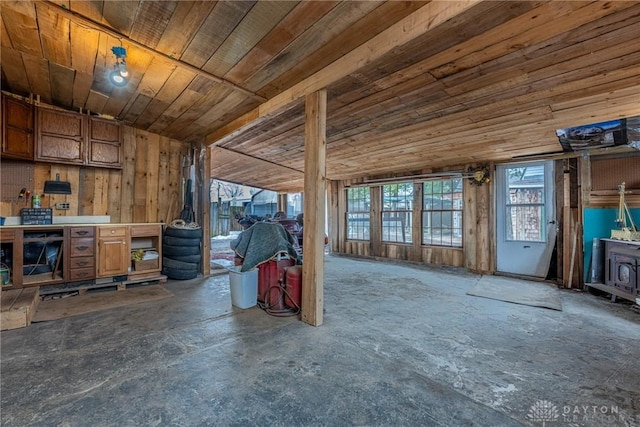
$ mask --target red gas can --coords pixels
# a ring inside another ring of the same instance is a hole
[[[291,309],[299,309],[301,305],[301,294],[302,272],[302,266],[297,265],[285,269],[285,295],[284,304]]]
[[[295,265],[295,260],[289,259],[274,261],[269,261],[259,265],[258,268],[258,293],[257,297],[258,301],[264,303],[269,289],[277,287],[284,281],[284,268]],[[268,296],[269,303],[274,303],[276,291],[274,288]]]

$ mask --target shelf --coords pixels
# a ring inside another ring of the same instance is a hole
[[[23,240],[24,243],[43,242],[52,242],[63,241],[65,240],[64,236],[54,236],[50,237],[41,237],[37,238],[33,237],[29,237],[29,238],[25,237]]]
[[[46,284],[62,283],[64,280],[60,272],[56,272],[55,277],[52,277],[52,272],[28,275],[23,276],[23,285],[28,286]]]

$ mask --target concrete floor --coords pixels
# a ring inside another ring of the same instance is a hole
[[[327,256],[325,274],[325,324],[317,329],[292,318],[272,318],[257,308],[241,310],[231,308],[227,276],[166,284],[174,298],[38,324],[1,333],[1,425],[8,426],[209,426],[254,425],[311,426],[323,425],[410,426],[543,426],[624,426],[640,426],[640,315],[630,305],[575,291],[559,291],[564,310],[560,312],[464,295],[480,278],[455,269],[432,269]],[[552,410],[548,416],[535,411],[544,403]]]

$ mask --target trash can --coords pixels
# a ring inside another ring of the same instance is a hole
[[[254,269],[247,272],[241,272],[242,266],[235,266],[229,269],[229,275],[230,289],[232,305],[238,308],[243,309],[251,308],[257,304],[258,273],[258,269]]]

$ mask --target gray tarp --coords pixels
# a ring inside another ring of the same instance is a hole
[[[262,263],[270,260],[276,257],[280,254],[287,254],[293,259],[300,263],[298,255],[294,247],[296,243],[295,238],[288,233],[283,226],[278,223],[258,222],[253,225],[248,229],[241,232],[239,236],[230,243],[230,248],[234,250],[236,254],[244,259],[241,270],[243,272],[249,271]]]

